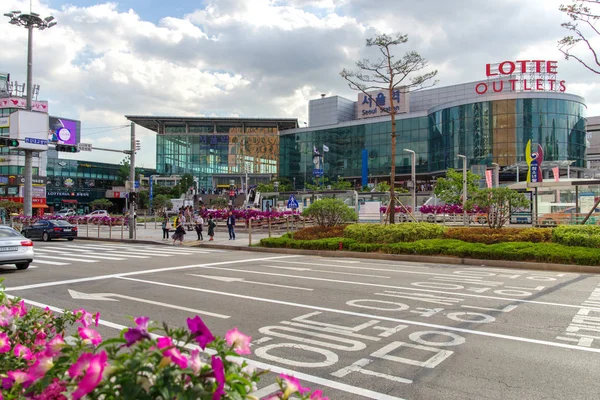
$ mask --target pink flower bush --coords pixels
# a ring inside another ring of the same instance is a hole
[[[187,324],[189,329],[194,336],[194,338],[198,343],[202,349],[206,348],[207,344],[211,343],[215,338],[199,316],[194,317],[193,319],[189,318],[187,320]]]
[[[251,341],[251,337],[246,335],[242,333],[236,327],[226,333],[225,337],[227,344],[231,346],[238,354],[242,355],[251,354],[251,351],[249,345]]]
[[[99,354],[85,353],[80,356],[76,363],[69,368],[68,373],[71,378],[77,378],[83,374],[83,377],[78,381],[77,388],[73,394],[73,399],[78,399],[92,392],[97,386],[101,380],[102,376],[107,360],[107,353],[103,351]]]

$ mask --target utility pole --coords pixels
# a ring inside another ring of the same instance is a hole
[[[135,192],[135,151],[136,147],[135,134],[135,124],[131,121],[131,133],[130,156],[130,178],[131,192]],[[136,226],[135,225],[135,207],[136,205],[134,201],[131,201],[129,211],[129,239],[134,239]]]
[[[463,155],[457,154],[457,157],[462,158],[463,162],[463,199],[462,203],[463,207],[463,222],[466,227],[468,225],[467,212],[467,159],[465,155]]]

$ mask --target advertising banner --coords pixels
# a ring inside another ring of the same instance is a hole
[[[39,151],[46,151],[48,148],[47,134],[48,130],[48,117],[46,114],[32,111],[19,110],[11,114],[10,127],[10,138],[19,140],[19,149]]]
[[[70,145],[77,145],[80,140],[80,129],[81,124],[80,121],[49,116],[49,125],[48,138],[49,142]]]
[[[26,109],[26,99],[21,97],[10,97],[6,98],[0,98],[0,109],[7,108],[13,108]],[[48,105],[47,101],[32,101],[32,111],[42,112],[47,113],[48,109]]]

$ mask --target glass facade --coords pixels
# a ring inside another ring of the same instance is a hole
[[[585,106],[579,102],[554,99],[535,98],[488,101],[467,104],[440,110],[425,116],[397,120],[396,175],[410,175],[410,154],[403,152],[404,147],[416,151],[416,171],[418,175],[432,177],[450,168],[462,168],[462,163],[457,154],[467,155],[468,164],[476,173],[496,162],[502,167],[525,163],[525,148],[528,140],[532,140],[532,149],[541,144],[544,150],[544,162],[574,160],[572,167],[585,168]],[[294,180],[298,183],[311,182],[313,173],[313,154],[315,147],[319,152],[325,144],[330,150],[324,153],[324,176],[334,181],[340,176],[350,179],[360,179],[362,167],[362,150],[366,149],[368,153],[368,172],[370,176],[389,177],[391,161],[391,122],[370,122],[365,119],[363,124],[323,129],[306,130],[288,134],[283,131],[280,140],[280,158],[288,161],[281,164],[280,175]]]

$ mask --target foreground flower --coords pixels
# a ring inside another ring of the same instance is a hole
[[[199,316],[197,316],[192,319],[190,318],[187,319],[187,324],[189,329],[191,333],[195,335],[194,339],[198,342],[199,346],[203,349],[205,349],[207,344],[211,343],[215,338]]]
[[[54,366],[53,358],[47,356],[42,353],[38,353],[39,357],[37,357],[36,361],[31,367],[29,371],[32,380],[37,380],[43,378],[48,371]]]
[[[82,354],[76,362],[69,368],[68,373],[71,378],[79,377],[82,373],[86,373],[80,381],[79,381],[77,389],[73,392],[73,399],[77,400],[91,392],[95,389],[102,379],[104,369],[106,365],[107,357],[107,353],[103,351],[98,354],[86,353]]]
[[[225,375],[224,366],[222,361],[219,357],[211,356],[211,365],[213,369],[214,373],[214,377],[218,385],[216,390],[213,394],[212,400],[220,400],[225,393],[224,389],[225,383]]]
[[[8,336],[6,333],[0,332],[0,353],[4,353],[9,352],[11,348],[11,344]]]
[[[13,384],[18,384],[26,388],[30,385],[32,380],[30,376],[27,372],[19,370],[9,371],[7,373],[8,378],[3,379],[3,387],[11,388]]]
[[[83,340],[83,342],[87,344],[90,343],[94,345],[95,346],[101,343],[102,339],[100,334],[96,331],[90,328],[83,327],[79,327],[78,330],[79,335]]]
[[[78,322],[79,322],[85,327],[89,327],[93,322],[93,315],[85,310],[83,309],[78,309],[73,311],[74,315],[76,315]]]
[[[135,343],[143,339],[150,339],[150,335],[148,329],[149,317],[138,317],[133,320],[136,324],[136,328],[130,328],[125,332],[124,337],[127,341],[126,346],[129,347]]]
[[[0,305],[0,326],[4,326],[4,327],[8,326],[13,322],[14,316],[13,312],[7,307],[3,305]]]
[[[188,364],[187,356],[181,354],[179,350],[174,346],[171,337],[162,337],[157,340],[158,347],[161,349],[166,348],[168,349],[163,352],[164,359],[160,364],[164,366],[171,362],[176,363],[181,369],[187,368]]]
[[[240,355],[252,354],[249,345],[251,341],[251,337],[242,333],[235,326],[235,328],[227,332],[225,336],[226,341],[228,345],[232,346],[235,351]]]
[[[49,356],[54,356],[58,354],[65,345],[65,342],[62,337],[58,336],[56,336],[47,343],[46,348],[46,354]]]
[[[32,354],[30,349],[20,344],[17,344],[14,349],[12,353],[16,356],[14,357],[22,358],[25,360],[31,360],[32,358]]]
[[[280,377],[284,382],[285,386],[284,398],[288,398],[291,395],[297,392],[301,394],[308,392],[311,389],[302,387],[298,379],[292,376],[281,374]]]
[[[200,354],[200,350],[196,349],[195,349],[191,351],[190,360],[190,366],[191,368],[194,372],[194,374],[198,374],[201,370],[204,365],[205,364],[201,361]]]
[[[329,400],[329,398],[324,396],[321,390],[316,390],[315,392],[311,394],[310,399],[311,400]]]

